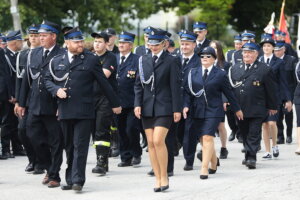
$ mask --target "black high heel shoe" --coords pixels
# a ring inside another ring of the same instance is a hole
[[[165,191],[165,190],[169,189],[169,176],[168,178],[168,185],[164,186],[162,186],[160,187],[161,191]]]
[[[200,175],[200,179],[208,179],[208,175]]]
[[[156,187],[158,188],[154,188],[154,192],[161,192],[161,187]]]
[[[162,186],[160,187],[161,191],[165,191],[165,190],[169,189],[169,184],[165,186]]]
[[[220,166],[219,158],[217,158],[217,162],[216,169],[215,170],[210,168],[208,170],[209,174],[215,174],[217,170],[217,167]]]

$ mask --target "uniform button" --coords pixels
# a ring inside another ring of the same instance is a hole
[[[71,94],[70,96],[67,97],[70,98],[71,98]]]
[[[183,87],[180,88],[183,89]]]
[[[39,90],[39,92],[42,92],[42,90]]]
[[[241,85],[244,86],[244,84]]]
[[[72,72],[72,70],[69,71]]]
[[[71,78],[68,79],[71,80]]]
[[[71,89],[71,87],[68,88]]]
[[[155,95],[152,95],[152,97],[155,97]]]

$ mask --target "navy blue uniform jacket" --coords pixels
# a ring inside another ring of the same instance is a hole
[[[144,73],[145,79],[147,81],[154,71],[154,87],[151,92],[151,84],[143,85],[141,83],[139,73],[136,80],[134,89],[135,93],[135,100],[134,107],[142,107],[142,117],[172,116],[174,112],[182,112],[182,98],[180,86],[181,86],[180,75],[180,67],[181,69],[180,59],[171,55],[164,51],[153,66],[152,55],[148,54],[142,56],[142,65]]]
[[[231,105],[234,112],[240,110],[240,106],[238,105],[236,97],[235,97],[231,86],[228,79],[227,74],[224,70],[214,66],[211,70],[205,82],[202,78],[202,67],[196,68],[191,69],[191,74],[192,88],[195,93],[199,91],[204,88],[206,96],[203,94],[199,97],[195,97],[191,92],[188,85],[187,81],[185,82],[184,99],[184,107],[188,107],[192,118],[209,118],[224,117],[224,111],[223,107],[222,92],[226,96]]]

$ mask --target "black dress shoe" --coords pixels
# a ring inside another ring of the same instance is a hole
[[[251,159],[250,159],[246,161],[246,166],[250,169],[256,169],[256,161]]]
[[[184,171],[189,171],[193,170],[193,166],[186,164],[185,163],[184,169],[183,167]]]
[[[208,175],[200,175],[200,179],[208,179]]]
[[[45,172],[43,169],[35,168],[33,172],[34,175],[40,174],[44,174]]]
[[[83,187],[82,185],[78,184],[73,184],[72,189],[73,190],[77,191],[81,191]]]
[[[15,156],[9,152],[4,152],[2,155],[8,158],[15,158]]]
[[[236,132],[232,131],[228,139],[229,141],[233,141],[235,138]]]
[[[131,160],[131,165],[134,166],[139,165],[141,162],[141,157],[133,157],[132,162]]]
[[[243,139],[240,135],[240,137],[238,137],[238,141],[239,143],[243,143]]]
[[[64,185],[60,187],[62,188],[60,189],[65,190],[72,190],[72,186],[74,185]]]
[[[13,154],[15,156],[26,156],[27,154],[25,150],[20,150],[18,151],[14,151]]]
[[[246,165],[246,159],[243,159],[242,164],[242,165]]]
[[[159,188],[154,188],[154,192],[161,192],[161,187],[157,187]]]
[[[0,160],[4,160],[8,159],[8,156],[6,155],[0,155]]]
[[[284,139],[278,139],[277,142],[277,144],[284,144]]]
[[[220,154],[220,159],[227,159],[228,155],[228,151],[227,148],[221,147]]]
[[[151,171],[148,172],[147,175],[152,176],[154,176],[154,172],[152,168]]]
[[[292,142],[292,137],[291,136],[287,136],[286,141],[286,143],[291,144]]]
[[[32,163],[30,163],[26,166],[25,170],[26,172],[30,172],[34,171],[34,164]]]
[[[168,176],[169,177],[174,176],[174,172],[173,171],[171,172],[167,172]]]
[[[197,153],[197,157],[202,163],[202,150],[201,150]]]
[[[161,186],[161,191],[165,191],[165,190],[169,189],[169,184],[165,186]]]
[[[125,167],[132,166],[131,160],[129,161],[123,161],[117,165],[119,166],[117,167]]]

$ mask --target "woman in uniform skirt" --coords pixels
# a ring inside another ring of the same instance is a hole
[[[215,51],[212,47],[205,47],[200,55],[201,59],[202,67],[190,69],[187,82],[185,82],[183,115],[186,119],[188,111],[192,119],[192,124],[191,131],[198,136],[199,139],[202,144],[202,155],[203,155],[200,179],[207,179],[209,174],[213,174],[217,172],[218,159],[215,152],[214,141],[215,134],[221,121],[224,116],[222,93],[226,96],[239,121],[243,119],[243,114],[238,104],[231,87],[226,72],[218,67],[214,66],[215,61],[217,57]],[[208,167],[210,162],[210,168]]]
[[[223,49],[221,44],[220,42],[216,40],[212,40],[210,43],[210,47],[214,48],[217,58],[215,61],[215,66],[225,70],[227,74],[230,67],[230,65],[229,63],[225,61],[225,57],[223,53]],[[218,127],[218,132],[220,137],[221,143],[221,147],[219,159],[227,159],[228,153],[228,151],[226,147],[227,139],[227,131],[225,127],[225,114],[224,112],[224,116]],[[229,106],[229,103],[228,103],[226,98],[223,98],[224,105],[223,103],[224,110],[227,114],[227,106]],[[228,123],[236,123],[234,115],[234,113],[232,113],[232,116],[234,117],[228,118]]]
[[[153,29],[150,34],[148,40],[148,44],[151,50],[151,54],[147,54],[141,57],[139,61],[139,71],[135,85],[135,109],[134,111],[137,118],[141,118],[146,135],[148,144],[148,150],[152,167],[156,178],[156,182],[154,191],[157,192],[163,191],[169,188],[169,181],[167,175],[168,154],[165,143],[165,139],[172,122],[178,122],[181,117],[182,104],[180,96],[181,96],[180,81],[180,63],[179,58],[172,56],[163,50],[166,31]]]

